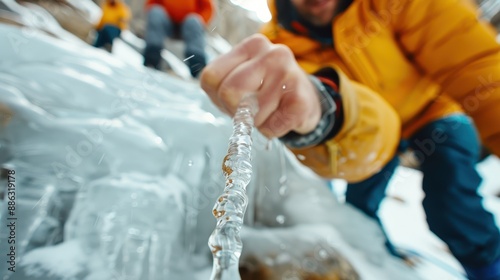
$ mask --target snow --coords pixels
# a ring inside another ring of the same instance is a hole
[[[69,241],[53,246],[40,248],[39,250],[35,250],[26,255],[23,260],[24,264],[26,267],[25,271],[27,277],[34,278],[41,276],[42,273],[48,271],[49,276],[52,275],[65,275],[66,278],[73,278],[78,276],[87,261],[87,258],[76,240],[74,241]],[[52,256],[49,258],[46,256]]]
[[[16,169],[18,184],[24,186],[18,190],[19,240],[24,244],[18,251],[19,273],[15,279],[208,279],[211,271],[211,256],[206,241],[216,225],[211,210],[224,185],[221,168],[231,130],[231,121],[216,109],[195,83],[188,83],[141,66],[139,54],[125,43],[117,43],[113,55],[69,39],[51,37],[40,31],[22,29],[7,25],[0,25],[0,73],[0,102],[15,112],[8,125],[0,127],[0,164]],[[276,140],[270,143],[258,134],[254,134],[254,176],[247,190],[250,200],[242,233],[244,246],[241,259],[243,263],[256,255],[264,266],[306,269],[324,265],[325,259],[338,257],[338,252],[350,262],[363,279],[459,279],[436,265],[426,264],[412,269],[386,252],[382,234],[374,222],[355,209],[336,200],[323,180],[301,165]],[[389,189],[389,197],[401,197],[406,203],[388,197],[382,204],[381,215],[394,242],[399,245],[415,248],[440,260],[459,272],[460,268],[439,240],[428,231],[421,207],[420,172],[400,167]],[[485,196],[485,205],[500,217],[500,204],[494,196],[500,189],[500,184],[494,174],[500,167],[498,159],[491,157],[478,166],[485,178],[481,191]],[[13,44],[10,38],[22,38],[22,44]],[[2,207],[2,224],[6,207]],[[55,244],[60,236],[64,242]],[[335,181],[337,187],[343,182]]]
[[[466,279],[462,268],[449,252],[445,243],[431,232],[426,223],[424,211],[421,204],[424,194],[421,187],[422,175],[418,170],[399,166],[387,189],[387,198],[383,200],[379,213],[389,236],[392,242],[397,246],[415,250],[430,261],[416,265],[415,269],[422,279],[445,279],[456,280]],[[500,167],[500,160],[493,155],[478,164],[477,168],[483,179],[479,192],[484,197],[483,204],[495,217],[498,225],[500,223],[500,200],[497,196],[500,192],[500,180],[496,175]],[[346,182],[339,180],[334,180],[334,191],[337,197],[343,202]]]

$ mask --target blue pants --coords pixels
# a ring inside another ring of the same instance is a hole
[[[105,25],[102,29],[98,31],[97,37],[95,43],[94,42],[94,47],[100,48],[108,44],[112,46],[114,39],[120,36],[121,32],[121,31],[118,27],[111,25]]]
[[[482,199],[476,191],[482,180],[475,168],[479,155],[480,148],[477,134],[472,123],[465,115],[457,114],[432,122],[421,129],[406,142],[414,151],[423,173],[423,190],[425,194],[423,205],[430,230],[445,242],[455,257],[466,267],[481,267],[488,266],[500,258],[500,234],[492,215],[483,208]],[[346,196],[346,201],[352,204],[370,216],[380,221],[376,214],[380,204],[385,195],[385,191],[389,181],[399,163],[395,157],[386,167],[377,174],[362,182],[348,185]]]
[[[161,56],[161,51],[166,37],[176,37],[176,29],[179,29],[181,38],[185,43],[185,50],[184,54],[192,75],[196,76],[206,64],[205,45],[205,39],[204,26],[198,15],[194,14],[187,16],[179,26],[175,25],[162,7],[154,4],[150,9],[147,16],[146,44],[146,48],[144,52],[144,65],[153,67],[158,69]]]

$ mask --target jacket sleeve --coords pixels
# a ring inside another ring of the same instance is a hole
[[[474,10],[468,5],[459,0],[404,0],[400,12],[396,14],[393,24],[393,29],[398,36],[401,44],[420,68],[442,87],[443,91],[458,102],[474,121],[485,145],[491,149],[496,155],[500,156],[500,105],[500,48],[490,26],[478,21]]]
[[[209,23],[212,18],[214,14],[214,5],[212,1],[213,0],[198,0],[199,6],[199,12],[198,12],[203,19],[206,26]]]
[[[352,183],[364,180],[376,173],[392,159],[396,153],[400,139],[401,123],[396,111],[377,93],[362,85],[352,81],[333,65],[323,65],[333,68],[338,76],[337,82],[342,100],[344,123],[339,133],[333,138],[320,145],[303,149],[291,149],[300,161],[319,175],[326,178],[340,178]],[[293,48],[293,44],[302,44],[304,39],[287,32],[282,32],[276,20],[274,6],[270,0],[269,4],[273,19],[265,25],[261,31],[266,36],[274,43],[279,43],[287,45]],[[308,67],[306,61],[296,61],[303,67],[305,71],[310,73],[318,70],[317,67]]]
[[[333,138],[320,145],[303,149],[291,149],[301,162],[309,167],[319,175],[326,178],[340,178],[352,183],[363,181],[376,173],[395,156],[399,144],[401,127],[399,118],[395,110],[379,95],[363,85],[351,81],[339,70],[332,66],[338,76],[339,92],[342,98],[342,106],[344,114],[344,121],[340,132]]]

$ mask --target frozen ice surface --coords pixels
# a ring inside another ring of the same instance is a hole
[[[31,251],[24,256],[22,264],[24,269],[19,270],[21,275],[22,276],[16,275],[13,279],[63,279],[75,279],[84,272],[84,270],[88,261],[88,256],[83,251],[78,241],[74,240],[61,243],[57,245],[48,247],[44,247]]]
[[[79,278],[101,272],[111,271],[134,276],[138,279],[165,279],[160,274],[197,271],[186,267],[191,262],[178,256],[173,259],[185,262],[183,266],[167,260],[181,251],[187,256],[205,253],[208,236],[214,225],[213,221],[202,214],[210,215],[215,196],[219,191],[219,178],[220,162],[230,130],[226,125],[227,119],[222,119],[197,87],[141,67],[137,69],[89,46],[79,46],[53,38],[34,30],[21,47],[10,43],[10,37],[25,36],[22,29],[0,24],[0,40],[2,47],[0,70],[0,101],[15,113],[9,124],[0,128],[0,140],[2,144],[2,164],[17,171],[17,214],[22,218],[17,225],[18,261],[21,267],[25,267],[24,256],[44,248],[30,260],[50,251],[50,247],[62,241],[77,240],[83,251],[98,247],[86,265],[96,269],[84,269]],[[222,144],[209,147],[203,138],[212,134],[212,139]],[[177,264],[170,272],[164,263]],[[46,277],[62,271],[46,271]],[[173,251],[175,245],[182,246],[182,250]],[[207,253],[205,265],[210,265],[210,259]],[[139,267],[126,266],[135,261]],[[2,239],[7,235],[2,227]],[[4,261],[0,268],[6,272]],[[202,108],[212,108],[212,113]]]
[[[84,248],[84,252],[89,255],[97,252],[97,258],[103,260],[105,268],[131,279],[164,279],[170,275],[170,271],[179,266],[179,261],[183,261],[180,244],[184,242],[181,232],[186,231],[184,227],[185,200],[188,192],[187,185],[176,177],[172,175],[159,179],[139,173],[127,173],[111,178],[105,177],[90,183],[86,190],[80,191],[70,218],[66,225],[66,240],[76,239],[80,241]]]

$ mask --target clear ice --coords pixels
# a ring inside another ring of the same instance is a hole
[[[251,155],[252,141],[251,134],[253,127],[253,118],[258,108],[256,98],[252,95],[248,95],[243,98],[237,111],[233,119],[233,133],[229,140],[229,145],[228,152],[223,162],[222,169],[226,180],[224,192],[217,200],[213,210],[213,214],[217,220],[216,227],[209,239],[208,243],[213,255],[213,269],[211,277],[212,280],[229,280],[241,279],[239,272],[239,260],[242,249],[242,244],[240,235],[240,231],[243,225],[244,216],[248,203],[248,198],[246,192],[246,188],[250,181],[252,174]]]

